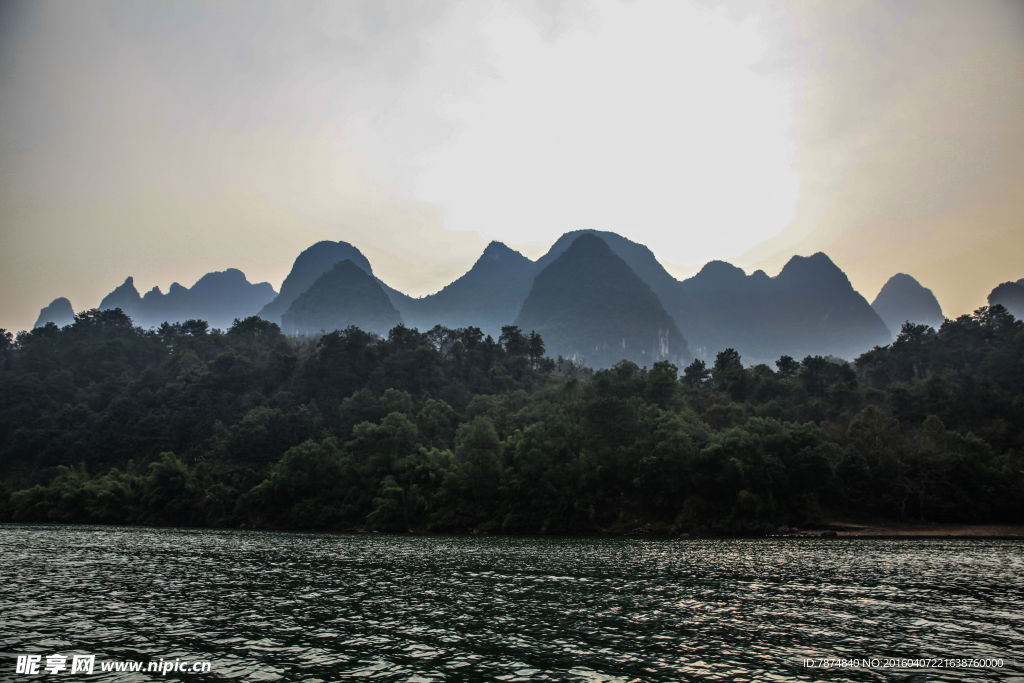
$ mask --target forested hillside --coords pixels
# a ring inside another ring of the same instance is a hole
[[[628,361],[590,374],[570,361],[545,359],[542,339],[507,325],[497,341],[473,328],[424,332],[396,326],[384,339],[352,328],[315,338],[284,337],[277,326],[254,316],[218,333],[199,320],[142,331],[121,310],[89,311],[61,330],[53,324],[17,334],[0,333],[0,514],[4,520],[319,529],[482,531],[494,533],[621,533],[647,524],[653,532],[762,533],[783,524],[811,524],[840,516],[968,522],[1024,522],[1024,325],[996,305],[932,328],[908,325],[893,344],[862,355],[853,366],[821,357],[781,358],[771,366],[744,367],[738,353],[723,348],[711,366],[696,360],[681,371],[667,361],[643,369]]]

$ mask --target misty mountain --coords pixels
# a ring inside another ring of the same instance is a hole
[[[125,313],[134,319],[137,310],[141,302],[141,297],[134,286],[133,277],[128,276],[123,284],[117,287],[110,293],[103,298],[99,306],[100,310],[119,308]]]
[[[365,331],[386,336],[390,329],[402,323],[402,317],[378,282],[362,266],[349,259],[338,263],[316,279],[308,289],[297,297],[281,317],[283,332],[290,334],[313,334],[317,332],[339,330],[354,325]]]
[[[692,277],[680,283],[691,302],[692,316],[687,323],[689,345],[695,355],[709,361],[720,351],[726,348],[733,348],[739,351],[746,362],[767,360],[774,348],[764,335],[770,319],[766,309],[773,302],[769,292],[772,287],[771,279],[760,269],[748,277],[742,269],[722,261],[711,261]]]
[[[931,290],[924,287],[910,275],[899,273],[890,278],[880,291],[871,305],[890,331],[893,340],[898,336],[903,325],[907,321],[917,324],[925,324],[938,329],[945,320],[940,305]]]
[[[988,301],[990,305],[999,304],[1003,306],[1015,317],[1019,319],[1024,319],[1024,278],[1014,282],[1006,282],[999,285],[991,291],[988,297]]]
[[[534,262],[500,242],[492,241],[469,271],[437,293],[418,299],[407,297],[397,300],[392,296],[392,301],[401,313],[408,326],[426,330],[437,324],[452,328],[477,327],[496,338],[500,335],[500,328],[514,321],[523,302],[530,290],[537,267]]]
[[[590,234],[598,236],[610,247],[612,251],[626,262],[636,275],[652,289],[685,337],[689,340],[692,333],[696,331],[693,327],[695,309],[681,283],[677,280],[663,267],[649,248],[612,232],[592,230],[578,230],[563,234],[535,264],[536,272],[540,272],[562,253],[581,234]]]
[[[346,242],[321,241],[311,246],[299,254],[281,286],[280,293],[257,314],[261,317],[275,323],[281,323],[281,317],[298,297],[309,289],[316,280],[339,262],[350,260],[368,274],[373,275],[371,265],[362,253],[354,246]]]
[[[799,358],[808,355],[832,355],[851,360],[873,347],[889,343],[890,336],[888,328],[863,296],[854,289],[845,273],[823,253],[819,252],[809,257],[793,256],[776,278],[761,277],[765,282],[774,281],[776,307],[768,328],[778,342],[773,356],[775,360],[783,353]]]
[[[67,298],[61,297],[54,300],[46,307],[41,310],[38,318],[34,326],[35,328],[42,327],[51,322],[55,324],[59,327],[63,327],[74,323],[74,312],[70,302]]]
[[[793,258],[775,279],[758,270],[751,275],[721,260],[708,263],[697,275],[682,282],[670,276],[647,247],[606,231],[577,231],[563,234],[537,263],[498,242],[491,242],[470,270],[436,294],[414,299],[374,277],[370,263],[355,246],[345,242],[322,241],[301,252],[275,299],[269,285],[249,285],[240,271],[227,271],[238,289],[265,287],[257,309],[261,316],[276,323],[315,282],[341,262],[349,261],[377,283],[374,289],[352,279],[323,285],[313,299],[297,307],[287,329],[311,332],[337,327],[364,304],[367,323],[383,334],[400,320],[424,331],[439,323],[452,328],[475,326],[497,338],[502,326],[522,317],[526,299],[536,286],[535,277],[549,269],[584,235],[596,236],[604,248],[589,254],[615,273],[622,269],[608,264],[608,251],[624,264],[631,275],[613,281],[644,300],[652,293],[660,310],[669,315],[673,326],[642,324],[635,335],[619,334],[618,345],[630,347],[622,356],[649,365],[651,356],[682,357],[692,353],[710,362],[723,348],[734,347],[747,363],[772,362],[781,356],[834,355],[850,359],[891,339],[888,328],[873,308],[852,287],[847,277],[825,254]],[[252,302],[224,296],[215,274],[209,274],[189,290],[175,283],[165,296],[157,288],[140,298],[131,278],[104,299],[102,308],[120,307],[143,326],[196,317],[209,320],[212,326],[227,327],[232,319],[253,314]],[[583,329],[578,337],[562,339],[575,353],[599,360],[608,341],[606,330],[627,331],[631,311],[591,300],[603,311],[605,330]],[[528,320],[535,320],[558,301],[542,287]],[[648,344],[658,335],[662,329],[670,352]],[[619,301],[609,290],[611,280],[597,289],[608,302]],[[656,321],[658,316],[641,303],[637,313]],[[383,291],[393,311],[380,306],[378,293]],[[327,302],[330,291],[344,298],[338,302]],[[646,286],[644,293],[635,289],[635,278]],[[878,297],[881,309],[889,294]],[[566,325],[545,321],[561,330]],[[554,356],[562,352],[549,344]],[[569,263],[584,259],[578,253]],[[369,300],[357,304],[362,294]]]
[[[237,269],[230,268],[224,271],[207,273],[189,289],[173,282],[166,295],[157,286],[140,298],[131,277],[102,300],[99,309],[120,308],[132,318],[136,325],[144,327],[155,327],[166,321],[171,323],[194,319],[206,320],[212,328],[228,329],[235,318],[243,319],[253,315],[273,299],[276,293],[269,283],[250,284],[243,272]]]
[[[732,347],[738,350],[746,363],[772,363],[783,354],[798,358],[808,355],[831,355],[851,359],[878,345],[889,344],[889,329],[864,298],[855,291],[845,274],[824,254],[819,252],[810,257],[794,256],[777,276],[772,278],[759,270],[748,276],[740,269],[723,262],[710,262],[697,275],[682,282],[694,308],[695,320],[688,328],[694,330],[689,340],[695,354],[710,359],[723,348]]]
[[[602,238],[589,232],[578,236],[537,275],[515,323],[525,332],[536,331],[544,338],[549,356],[582,357],[594,368],[608,367],[626,358],[648,368],[659,360],[669,360],[681,367],[691,359],[686,341],[654,292]]]
[[[543,257],[535,263],[499,242],[492,242],[468,272],[436,294],[417,299],[404,294],[377,280],[407,325],[425,330],[439,323],[452,328],[475,326],[496,337],[502,326],[515,319],[532,287],[534,277],[555,262],[577,238],[585,234],[597,235],[655,295],[694,354],[709,361],[727,346],[739,350],[746,362],[772,362],[782,355],[833,355],[852,358],[878,344],[887,344],[890,339],[886,326],[863,297],[854,291],[844,273],[823,254],[793,258],[775,279],[760,270],[748,276],[740,269],[720,261],[708,263],[697,275],[681,283],[670,275],[647,247],[610,232],[584,230],[563,234]],[[333,259],[348,254],[358,254],[357,263],[372,275],[370,265],[356,248],[346,243],[321,242],[302,253],[283,287],[279,301],[296,294],[294,290]]]
[[[379,278],[375,277],[375,279],[389,298],[392,304],[399,312],[405,320],[415,319],[418,308],[418,302],[422,299],[417,299],[389,286]],[[423,329],[428,329],[434,325],[432,324],[426,327],[425,327],[422,322],[415,324],[408,323],[408,327],[415,327]]]

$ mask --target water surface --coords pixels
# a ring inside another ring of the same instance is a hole
[[[306,534],[247,531],[0,525],[0,680],[30,680],[14,673],[15,654],[96,654],[98,660],[208,659],[212,673],[181,675],[95,673],[92,677],[66,676],[70,680],[180,680],[331,681],[360,678],[388,681],[759,681],[768,680],[933,681],[1024,680],[1024,542],[976,539],[910,540],[824,539],[671,539],[470,537]],[[813,670],[803,667],[804,658],[1002,658],[1003,669],[915,670]]]

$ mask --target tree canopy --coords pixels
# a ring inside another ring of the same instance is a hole
[[[144,331],[119,309],[84,312],[63,329],[51,324],[15,335],[0,329],[0,515],[4,520],[286,528],[466,531],[537,533],[625,532],[635,528],[692,533],[762,533],[782,524],[813,524],[840,515],[966,522],[1021,522],[1024,509],[1024,325],[998,305],[932,327],[906,324],[894,343],[865,353],[853,365],[828,357],[780,358],[775,364],[746,367],[734,349],[719,352],[711,369],[699,359],[682,370],[666,359],[648,368],[624,360],[605,370],[589,371],[579,359],[546,359],[541,335],[505,325],[497,342],[477,328],[451,329],[439,325],[424,333],[398,324],[382,337],[355,328],[309,337],[284,336],[277,325],[255,317],[237,321],[224,332],[195,319]]]

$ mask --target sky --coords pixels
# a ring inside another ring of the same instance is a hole
[[[906,272],[934,291],[948,317],[980,307],[995,284],[1024,277],[1024,4],[1013,0],[792,2],[689,0],[567,0],[195,2],[6,0],[0,4],[0,328],[27,329],[45,304],[62,295],[85,311],[130,275],[141,292],[176,281],[189,287],[206,272],[235,267],[278,288],[299,251],[322,239],[349,241],[361,249],[383,281],[416,297],[436,291],[465,272],[494,238],[536,259],[565,231],[588,228],[613,231],[648,246],[672,274],[685,278],[714,258],[775,275],[792,255],[825,251],[870,302],[891,274]]]

